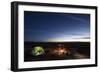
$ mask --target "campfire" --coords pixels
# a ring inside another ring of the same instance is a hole
[[[69,48],[65,48],[64,45],[60,44],[59,44],[57,48],[56,48],[51,51],[52,53],[51,52],[52,55],[62,57],[70,54],[70,49]]]

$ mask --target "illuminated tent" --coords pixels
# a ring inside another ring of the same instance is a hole
[[[32,49],[32,53],[34,56],[43,55],[44,54],[44,50],[43,47],[39,46],[34,47]]]

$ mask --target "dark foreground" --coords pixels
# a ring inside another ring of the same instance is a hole
[[[65,59],[67,60],[74,59],[72,60],[77,59],[86,59],[90,58],[90,42],[24,42],[24,60],[25,62],[34,61],[39,61],[54,60],[64,60]],[[43,48],[45,52],[44,54],[40,55],[37,56],[32,54],[32,50],[35,46],[39,46],[43,47]]]

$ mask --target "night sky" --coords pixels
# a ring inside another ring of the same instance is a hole
[[[88,14],[81,14],[77,13],[79,14],[69,13],[59,13],[43,12],[38,12],[24,11],[24,41],[28,41],[41,42],[65,42],[71,40],[71,41],[78,40],[82,41],[85,40],[89,40],[90,38],[90,15]]]

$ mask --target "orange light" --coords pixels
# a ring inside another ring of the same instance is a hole
[[[63,53],[65,50],[60,50],[59,52]]]

